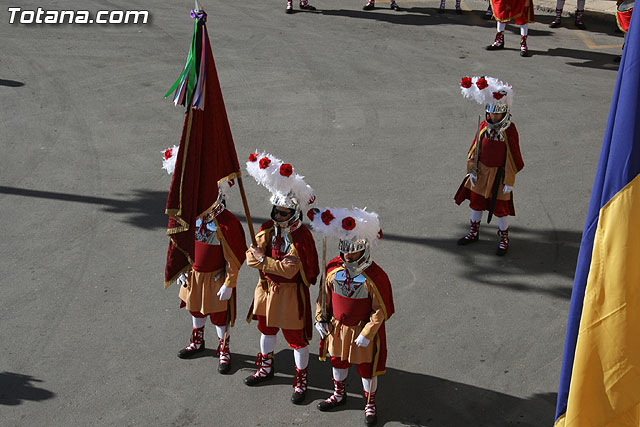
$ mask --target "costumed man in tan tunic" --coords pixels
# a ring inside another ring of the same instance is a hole
[[[181,301],[180,307],[188,310],[192,317],[193,329],[190,343],[177,354],[181,358],[188,358],[205,349],[204,330],[207,317],[215,325],[219,342],[217,351],[219,358],[218,371],[223,374],[229,373],[231,358],[229,349],[230,337],[230,326],[234,325],[236,314],[236,283],[239,270],[245,259],[246,246],[244,232],[239,221],[232,213],[225,209],[229,182],[220,183],[218,198],[211,211],[196,220],[195,260],[190,271],[178,279],[180,286],[179,297]]]
[[[309,286],[314,283],[319,273],[318,260],[314,239],[308,228],[302,224],[302,210],[314,201],[313,190],[304,181],[302,176],[294,173],[292,166],[268,154],[252,153],[247,164],[248,173],[272,193],[271,201],[272,205],[271,220],[264,223],[256,236],[257,245],[252,245],[247,252],[247,265],[260,271],[260,280],[255,290],[253,302],[247,317],[247,321],[258,320],[257,328],[261,332],[260,349],[256,362],[258,370],[244,380],[247,385],[255,386],[274,377],[273,358],[277,333],[281,328],[285,339],[293,350],[296,372],[291,400],[295,404],[302,404],[306,396],[309,349],[308,345],[312,335],[313,326],[310,301]]]
[[[498,227],[499,243],[496,254],[502,257],[507,252],[509,241],[508,216],[514,216],[513,191],[516,175],[524,166],[519,145],[519,136],[509,110],[513,102],[513,90],[511,86],[492,77],[464,77],[461,82],[461,89],[464,96],[473,99],[485,107],[485,120],[480,123],[477,132],[467,157],[467,173],[453,200],[458,204],[469,199],[472,212],[469,233],[458,240],[458,245],[467,245],[478,241],[480,224],[484,210],[489,211],[489,222],[494,214],[498,219]]]
[[[355,364],[362,381],[366,403],[365,408],[365,425],[374,425],[377,421],[376,392],[378,375],[385,373],[387,352],[385,323],[395,311],[391,287],[387,274],[370,258],[370,242],[377,240],[382,235],[377,214],[356,208],[350,210],[344,209],[327,208],[310,211],[308,215],[312,218],[312,229],[328,236],[340,237],[339,248],[340,254],[326,265],[326,275],[318,298],[316,310],[316,328],[322,337],[319,359],[324,360],[328,351],[333,372],[334,392],[330,397],[318,404],[318,410],[328,411],[346,403],[345,383],[350,365]]]

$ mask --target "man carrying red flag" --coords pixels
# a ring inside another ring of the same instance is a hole
[[[511,86],[492,77],[464,77],[461,82],[461,89],[464,96],[475,100],[485,108],[485,120],[481,123],[468,154],[467,165],[467,174],[453,199],[459,205],[465,200],[470,200],[471,216],[471,224],[468,234],[458,240],[458,245],[467,245],[478,241],[480,224],[484,210],[489,211],[489,222],[493,214],[498,218],[498,234],[500,238],[496,254],[502,256],[506,254],[509,244],[508,216],[514,216],[513,191],[516,175],[524,166],[519,145],[519,136],[515,125],[511,120],[509,109],[513,101],[513,90]]]
[[[235,283],[238,271],[244,260],[245,241],[243,231],[237,219],[224,208],[224,182],[239,176],[239,166],[206,28],[206,13],[201,10],[191,10],[191,17],[195,19],[193,35],[187,62],[180,76],[165,97],[175,90],[174,103],[187,107],[180,145],[166,150],[163,166],[173,176],[166,207],[169,218],[167,233],[170,239],[165,270],[165,288],[180,279],[180,296],[182,303],[192,314],[194,328],[190,344],[179,353],[179,357],[189,357],[204,348],[203,329],[206,316],[218,327],[220,363],[219,372],[226,373],[229,369],[229,327],[235,320]]]
[[[263,224],[256,236],[256,243],[247,252],[247,265],[260,271],[261,278],[255,290],[253,302],[247,320],[257,320],[260,333],[260,350],[256,362],[258,370],[244,380],[247,385],[255,386],[274,377],[273,358],[277,333],[281,328],[286,341],[293,350],[296,372],[291,400],[295,404],[302,404],[306,396],[309,349],[308,345],[312,335],[312,324],[309,286],[314,283],[319,273],[317,252],[312,234],[302,222],[301,211],[314,201],[313,190],[305,182],[302,176],[294,173],[292,166],[268,154],[252,153],[247,164],[247,172],[272,193],[271,201],[273,205],[270,220]]]
[[[346,403],[345,383],[350,365],[355,364],[362,381],[366,401],[365,410],[365,425],[374,425],[377,421],[376,393],[377,387],[377,376],[386,373],[386,336],[385,323],[395,311],[391,287],[387,274],[370,258],[370,244],[381,236],[378,215],[363,209],[325,209],[321,211],[316,208],[308,214],[312,219],[312,229],[326,235],[340,237],[339,247],[340,255],[331,260],[326,267],[326,279],[318,299],[316,311],[316,328],[323,339],[327,339],[327,347],[333,372],[334,392],[330,397],[317,405],[319,410],[328,411]],[[320,358],[325,359],[322,346]],[[325,312],[328,318],[322,318]]]
[[[196,220],[195,261],[190,272],[177,280],[181,285],[179,295],[181,302],[180,307],[188,310],[192,317],[193,329],[190,343],[177,354],[181,358],[188,358],[205,349],[204,329],[207,316],[215,326],[219,342],[217,351],[219,358],[218,371],[223,374],[229,373],[231,358],[229,349],[230,337],[230,327],[234,325],[236,316],[236,283],[239,270],[245,259],[246,248],[244,231],[239,221],[232,213],[225,209],[229,183],[220,184],[220,193],[218,199],[211,212]]]

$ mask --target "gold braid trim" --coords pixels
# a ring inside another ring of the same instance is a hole
[[[375,354],[373,359],[372,374],[373,377],[384,374],[386,373],[386,369],[379,371],[376,370],[379,362],[380,348],[380,341],[377,334],[374,338],[375,344],[374,350],[375,348]]]
[[[310,287],[310,284],[307,279],[304,270],[303,265],[298,253],[297,248],[296,248],[294,243],[292,243],[291,248],[292,246],[292,251],[293,255],[297,257],[299,260],[299,271],[301,274],[302,279],[304,283],[307,287]]]
[[[226,240],[219,226],[219,224],[216,218],[214,216],[213,220],[216,227],[216,233],[219,239],[222,243],[229,254],[231,255],[232,259],[236,266],[238,270],[242,267],[237,257]]]
[[[378,289],[377,288],[374,281],[367,275],[363,272],[361,274],[363,275],[370,284],[372,289],[374,292],[383,310],[385,317],[385,321],[388,320],[387,309],[385,305],[384,300],[382,299]]]

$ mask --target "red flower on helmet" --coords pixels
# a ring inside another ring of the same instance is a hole
[[[258,158],[257,157],[257,153],[251,153],[249,156],[249,161],[254,162],[256,162]]]
[[[471,77],[463,77],[461,81],[461,86],[468,89],[469,88],[472,86],[472,81]]]
[[[378,233],[377,238],[380,239],[383,237],[383,233],[381,228]]]
[[[280,168],[280,173],[282,176],[289,177],[293,172],[292,165],[287,163],[283,164],[282,164]]]
[[[477,87],[481,90],[482,90],[488,87],[488,83],[486,79],[484,77],[480,77],[476,82]]]
[[[314,220],[315,214],[315,209],[309,209],[307,213],[307,217],[312,221]]]
[[[343,229],[348,230],[352,230],[355,228],[356,224],[356,223],[353,217],[347,217],[342,220],[342,225]]]
[[[268,168],[268,167],[271,162],[271,161],[268,157],[264,157],[260,159],[259,164],[260,169],[264,169]]]
[[[167,160],[172,157],[172,153],[173,149],[172,148],[168,148],[164,153],[164,159]]]
[[[496,98],[494,99],[499,100],[505,96],[505,94],[500,92],[493,92],[493,98]]]
[[[330,210],[325,210],[327,211],[322,212],[321,217],[322,222],[326,225],[328,226],[335,217],[332,214]]]

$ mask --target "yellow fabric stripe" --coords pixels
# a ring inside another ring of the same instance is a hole
[[[569,427],[596,426],[640,426],[640,261],[640,175],[638,175],[601,208],[595,238],[576,349],[566,414],[563,426]]]
[[[383,299],[382,299],[378,289],[377,288],[374,281],[367,275],[363,272],[362,274],[369,283],[370,283],[371,287],[375,294],[383,310],[385,316],[385,320],[388,320],[387,308],[386,307]]]
[[[563,414],[557,419],[554,425],[554,427],[564,427],[565,425],[565,420],[566,414]]]

